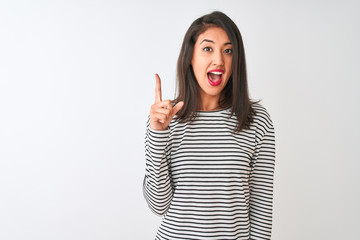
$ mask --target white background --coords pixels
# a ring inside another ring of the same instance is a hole
[[[154,72],[160,73],[163,83],[163,99],[174,98],[176,63],[183,37],[190,24],[197,18],[214,10],[221,10],[235,21],[243,36],[248,66],[251,98],[260,99],[269,112],[275,125],[277,154],[274,189],[274,207],[273,240],[332,239],[358,239],[360,191],[359,182],[360,138],[360,26],[359,3],[352,1],[156,1],[0,1],[0,239],[53,239],[153,239],[161,219],[150,211],[142,195],[142,182],[145,170],[144,144],[145,126],[150,106],[154,100]]]

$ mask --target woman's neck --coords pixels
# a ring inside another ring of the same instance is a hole
[[[200,98],[199,107],[199,111],[211,111],[218,110],[220,109],[219,102],[219,96],[213,96],[215,97],[209,96],[205,96],[207,97],[202,97]]]

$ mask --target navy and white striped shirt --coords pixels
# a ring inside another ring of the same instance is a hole
[[[157,232],[156,239],[257,239],[271,239],[272,220],[273,182],[275,159],[275,145],[274,128],[268,112],[262,105],[257,103],[253,105],[255,111],[254,120],[249,130],[233,133],[237,120],[235,116],[230,116],[230,108],[216,111],[200,112],[195,121],[186,123],[180,123],[173,119],[167,130],[151,130],[148,120],[145,140],[146,170],[143,187],[145,198],[151,210],[158,215],[163,215],[162,222]]]

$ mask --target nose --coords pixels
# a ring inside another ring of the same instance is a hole
[[[219,66],[223,66],[224,64],[224,57],[222,52],[220,51],[214,51],[213,54],[213,60],[212,58],[213,65]]]

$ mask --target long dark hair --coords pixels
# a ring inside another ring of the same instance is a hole
[[[177,65],[177,96],[173,102],[176,103],[180,101],[184,101],[184,105],[177,114],[177,119],[181,122],[194,121],[198,113],[199,101],[199,86],[194,74],[191,64],[194,46],[198,36],[209,28],[214,26],[222,28],[227,34],[232,44],[233,53],[232,56],[232,73],[226,85],[221,93],[219,105],[222,108],[231,107],[231,115],[236,115],[238,122],[235,131],[240,131],[243,129],[248,129],[253,119],[254,110],[252,106],[253,102],[249,99],[245,55],[242,38],[239,30],[236,25],[228,16],[221,12],[217,11],[203,16],[195,20],[191,25],[185,35],[178,60]]]

